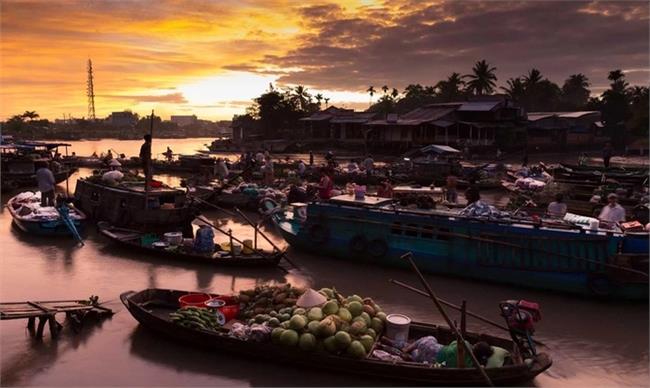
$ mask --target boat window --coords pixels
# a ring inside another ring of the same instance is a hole
[[[418,235],[418,225],[412,224],[408,224],[407,227],[405,234],[406,236],[417,237]]]
[[[397,222],[392,223],[391,232],[393,234],[402,234],[401,223]]]
[[[441,228],[440,227],[439,232],[436,236],[436,239],[445,241],[450,240],[450,236],[447,234],[451,232],[450,231],[448,228]]]
[[[433,238],[434,230],[433,226],[426,225],[422,227],[421,236],[421,237],[426,238]]]

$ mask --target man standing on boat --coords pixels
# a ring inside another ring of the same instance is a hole
[[[151,176],[151,150],[152,138],[150,134],[147,134],[143,136],[144,142],[141,147],[139,156],[145,177],[146,181],[149,181]]]
[[[609,168],[610,164],[610,160],[612,156],[612,149],[611,145],[608,141],[604,147],[602,152],[603,162],[605,168]]]
[[[602,209],[598,218],[601,222],[601,227],[604,226],[607,228],[613,227],[616,223],[620,222],[624,222],[626,218],[625,209],[621,205],[617,203],[618,196],[614,193],[610,193],[607,197],[609,203]]]
[[[36,177],[39,189],[41,193],[41,207],[55,206],[55,195],[54,191],[55,181],[54,175],[45,162],[38,162],[37,165]]]

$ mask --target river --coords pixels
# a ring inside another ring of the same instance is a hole
[[[117,313],[103,324],[86,326],[78,335],[66,327],[58,340],[51,340],[48,332],[41,343],[30,338],[22,320],[0,322],[1,385],[58,386],[311,386],[386,385],[383,381],[242,359],[228,354],[188,347],[161,339],[141,328],[120,303],[118,297],[123,291],[157,287],[228,293],[267,282],[286,282],[318,288],[333,285],[343,293],[371,296],[389,312],[401,312],[417,320],[444,323],[430,301],[389,284],[388,278],[418,284],[411,271],[374,267],[366,264],[346,263],[289,249],[289,256],[303,268],[286,275],[278,269],[221,269],[199,264],[184,264],[155,258],[115,247],[91,229],[87,233],[85,246],[77,247],[68,239],[45,239],[27,235],[12,227],[10,214],[4,208],[0,215],[0,246],[3,250],[0,263],[0,293],[2,301],[74,299],[98,295]],[[552,368],[536,378],[532,384],[543,387],[644,386],[649,385],[648,326],[648,304],[606,303],[571,296],[427,274],[427,279],[439,296],[453,302],[468,301],[468,309],[499,322],[498,301],[521,297],[541,304],[543,320],[537,324],[537,339],[545,343],[554,361]],[[104,140],[74,143],[73,148],[80,156],[109,149],[136,155],[140,142]],[[191,153],[206,143],[206,139],[174,140],[168,142],[175,151]],[[252,234],[239,220],[220,219],[220,223],[240,234]],[[471,318],[467,322],[469,330],[505,335]],[[269,225],[265,229],[279,245],[285,244]],[[82,168],[71,180],[69,188],[74,189],[74,180],[91,172]],[[179,182],[177,177],[159,176],[163,181],[173,184]],[[218,220],[219,213],[205,212],[209,219]],[[2,205],[10,198],[3,194]]]

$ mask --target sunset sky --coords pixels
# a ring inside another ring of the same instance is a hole
[[[362,109],[368,107],[367,87],[387,85],[402,90],[409,83],[434,84],[452,72],[469,73],[474,62],[484,58],[497,68],[498,84],[527,72],[533,66],[559,85],[569,74],[583,72],[591,79],[593,92],[600,93],[607,85],[607,72],[618,67],[626,71],[629,83],[649,85],[649,7],[647,1],[593,2],[408,1],[338,1],[316,2],[268,0],[262,1],[176,1],[172,0],[68,1],[1,0],[0,119],[31,109],[52,120],[69,113],[78,118],[86,115],[86,59],[93,58],[97,116],[104,117],[112,111],[129,109],[142,114],[154,109],[166,119],[170,114],[193,114],[206,119],[229,119],[250,104],[250,100],[268,88],[269,82],[281,86],[304,84],[313,92],[322,92],[335,105]]]

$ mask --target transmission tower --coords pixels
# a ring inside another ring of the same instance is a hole
[[[96,120],[94,99],[95,95],[94,93],[93,74],[92,63],[90,59],[88,60],[87,69],[88,74],[87,83],[87,89],[88,107],[88,111],[87,115],[89,120]]]

